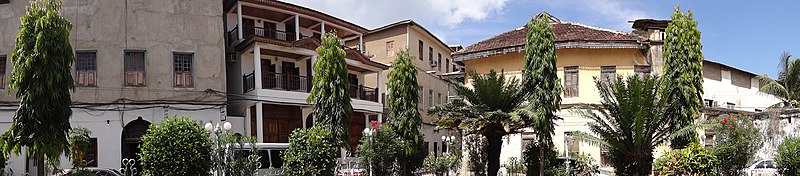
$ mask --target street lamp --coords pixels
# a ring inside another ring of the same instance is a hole
[[[372,148],[373,148],[372,143],[372,136],[374,131],[375,133],[375,130],[371,130],[373,129],[367,127],[367,128],[364,129],[363,132],[366,137],[368,137],[369,147]],[[373,175],[372,170],[373,170],[371,161],[371,157],[366,157],[368,158],[369,170],[369,175],[371,176]],[[374,155],[374,150],[373,153]]]
[[[451,144],[456,140],[455,136],[441,136],[442,144],[442,146],[445,151],[442,156],[445,157],[445,155],[449,156],[450,151],[448,147]],[[449,168],[446,174],[449,176],[450,170],[453,168]]]
[[[231,122],[225,122],[221,125],[218,123],[215,125],[209,122],[204,125],[204,129],[209,133],[216,135],[215,141],[216,148],[214,152],[214,157],[219,161],[223,161],[226,166],[230,164],[228,160],[228,152],[229,154],[228,147],[229,147],[227,143],[225,143],[223,135],[227,134],[227,133],[232,127]],[[221,175],[225,175],[224,170],[225,172],[224,166],[215,166],[216,173]]]

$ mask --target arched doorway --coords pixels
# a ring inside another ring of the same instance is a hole
[[[146,121],[140,117],[135,120],[130,122],[123,128],[121,140],[121,144],[122,159],[134,159],[137,161],[135,167],[140,171],[139,159],[138,154],[140,150],[138,145],[141,144],[141,137],[146,133],[148,128],[151,123]]]

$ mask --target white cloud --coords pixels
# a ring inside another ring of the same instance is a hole
[[[500,13],[503,9],[508,0],[283,0],[287,2],[307,7],[341,18],[370,29],[378,27],[394,22],[406,19],[411,19],[425,25],[435,25],[450,28],[454,28],[466,20],[480,21],[495,13]]]
[[[650,17],[644,10],[648,8],[639,6],[639,2],[631,1],[605,0],[560,0],[556,1],[541,1],[546,5],[554,7],[566,9],[577,14],[581,14],[581,18],[574,20],[580,20],[591,25],[602,25],[602,26],[619,30],[630,30],[630,24],[626,21]],[[566,21],[570,21],[568,18]]]

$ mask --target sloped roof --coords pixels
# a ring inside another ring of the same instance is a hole
[[[558,48],[621,48],[638,47],[639,41],[644,41],[645,39],[637,35],[629,33],[599,28],[576,23],[564,22],[552,23],[555,36],[555,42]],[[519,50],[514,48],[524,47],[526,40],[527,29],[524,26],[498,35],[476,43],[454,53],[454,57],[462,56],[461,60],[471,59],[462,57],[469,54],[487,51],[500,50],[505,53]]]

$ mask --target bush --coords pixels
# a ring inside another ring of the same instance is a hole
[[[594,158],[593,158],[589,155],[583,154],[581,153],[574,156],[574,157],[577,161],[576,165],[575,163],[575,168],[572,168],[575,175],[584,176],[588,176],[593,175],[599,173],[599,167],[595,162]]]
[[[690,175],[697,176],[716,175],[715,166],[719,163],[715,156],[698,143],[692,143],[687,148],[670,151],[660,158],[654,163],[654,174],[660,176],[669,176]]]
[[[284,165],[284,171],[286,175],[293,176],[301,176],[312,175],[316,176],[321,175],[333,175],[336,164],[336,157],[335,152],[337,148],[334,146],[335,142],[331,135],[330,131],[326,129],[317,127],[306,129],[297,129],[293,131],[289,138],[289,147],[284,153],[282,157],[285,162]]]
[[[433,173],[437,176],[442,176],[449,171],[452,167],[454,165],[458,163],[457,157],[448,155],[446,156],[440,156],[436,157],[436,155],[429,155],[425,158],[424,163],[424,167]]]
[[[160,125],[151,125],[142,139],[140,146],[141,152],[139,155],[142,166],[142,170],[145,175],[208,175],[212,165],[211,156],[211,144],[209,138],[209,134],[199,125],[197,121],[191,120],[187,117],[175,117],[165,119]]]
[[[526,147],[523,153],[523,159],[525,166],[527,169],[527,175],[539,175],[540,171],[540,158],[539,157],[540,147],[539,143],[531,142]],[[552,145],[545,145],[544,152],[544,166],[546,175],[554,173],[559,173],[555,169],[560,164],[556,162],[556,158],[558,154],[553,148]]]
[[[510,157],[507,162],[502,166],[506,168],[509,174],[509,175],[524,174],[526,173],[526,170],[524,164],[521,162],[515,157]]]
[[[775,159],[777,166],[780,170],[781,174],[789,176],[795,176],[800,175],[800,138],[790,138],[788,139],[784,139],[783,143],[778,146],[778,153]]]
[[[486,175],[487,163],[487,155],[486,140],[483,136],[477,135],[470,135],[466,137],[467,143],[467,149],[469,154],[468,170],[478,176]]]
[[[373,175],[391,175],[392,173],[399,172],[396,163],[398,147],[396,142],[397,138],[393,132],[388,126],[384,126],[373,133],[370,142],[370,137],[363,136],[357,148],[359,162],[366,166],[367,170],[371,168]]]
[[[80,126],[71,129],[68,135],[69,149],[73,167],[71,167],[75,170],[80,170],[85,167],[88,162],[98,162],[96,161],[84,161],[84,157],[88,149],[91,144],[91,136],[90,138],[91,131],[84,127]]]
[[[717,132],[716,139],[716,145],[712,148],[713,153],[720,162],[717,168],[721,175],[743,175],[742,170],[755,160],[755,155],[763,143],[761,134],[758,127],[757,127],[752,123],[751,119],[743,115],[739,114],[737,115],[733,115],[718,119],[717,123],[721,124],[713,129]]]

